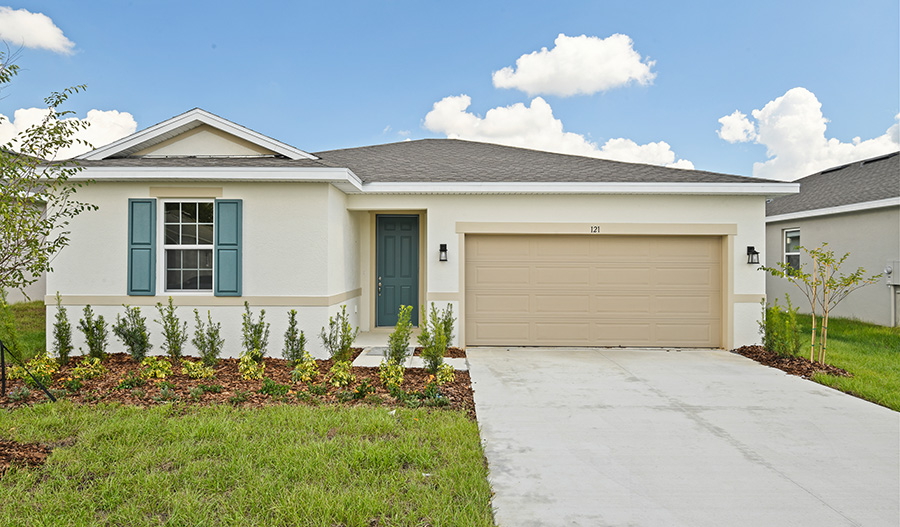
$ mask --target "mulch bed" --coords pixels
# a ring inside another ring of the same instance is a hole
[[[47,445],[32,443],[21,443],[14,441],[9,441],[0,439],[0,477],[13,465],[22,466],[38,466],[44,463],[52,449]]]
[[[448,347],[444,355],[445,358],[466,358],[466,354],[465,349],[454,347]],[[414,351],[414,356],[421,356],[423,349],[422,347],[416,347]]]
[[[852,374],[840,368],[827,364],[812,362],[803,357],[795,356],[780,356],[759,346],[744,346],[731,351],[768,366],[779,369],[793,375],[797,375],[806,379],[811,379],[815,373],[820,373],[843,377],[852,377]]]

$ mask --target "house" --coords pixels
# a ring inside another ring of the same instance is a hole
[[[82,214],[72,222],[71,245],[61,252],[47,281],[48,315],[55,312],[52,297],[58,290],[73,322],[86,304],[110,320],[127,304],[142,307],[149,320],[156,317],[154,306],[172,296],[182,319],[192,321],[195,308],[221,322],[229,357],[239,353],[241,315],[245,300],[271,323],[270,354],[278,355],[289,309],[294,309],[316,355],[324,354],[317,336],[329,317],[346,304],[352,323],[366,333],[388,335],[400,305],[451,305],[458,318],[455,345],[726,347],[758,342],[757,323],[766,278],[747,262],[748,247],[763,246],[765,198],[796,192],[798,185],[715,173],[618,162],[458,140],[428,139],[310,154],[196,108],[82,156],[79,179],[94,181],[79,191],[80,199],[99,205],[99,211]],[[159,326],[150,322],[156,352],[161,341]]]
[[[898,295],[900,291],[900,151],[889,154],[831,168],[798,180],[801,193],[775,198],[766,205],[766,265],[772,267],[779,261],[800,266],[806,263],[799,247],[814,248],[826,243],[839,256],[850,253],[842,268],[847,274],[863,266],[869,276],[885,272],[879,283],[861,288],[847,297],[830,315],[842,317],[850,317],[886,326],[898,326]],[[783,299],[789,293],[794,304],[804,312],[810,312],[804,296],[801,303],[800,290],[784,279],[767,276],[766,289],[769,299]]]

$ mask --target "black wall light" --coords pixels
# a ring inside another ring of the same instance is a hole
[[[439,249],[439,261],[445,262],[448,261],[448,255],[447,244],[440,244]]]
[[[748,246],[747,249],[748,260],[747,263],[750,264],[759,264],[759,253],[754,246]]]

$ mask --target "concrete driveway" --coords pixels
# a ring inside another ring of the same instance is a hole
[[[535,525],[636,526],[897,526],[900,522],[900,414],[724,351],[691,350],[467,348],[478,418],[488,462],[498,526],[511,527]]]

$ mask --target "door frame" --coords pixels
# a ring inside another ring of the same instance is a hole
[[[369,283],[366,288],[368,296],[369,327],[371,331],[391,331],[395,326],[377,326],[377,253],[377,216],[381,215],[400,216],[418,216],[419,242],[417,265],[418,269],[418,305],[413,307],[418,311],[424,303],[427,296],[425,286],[427,282],[426,252],[427,248],[426,222],[427,216],[426,211],[405,209],[401,210],[369,210],[370,247],[369,256]]]

